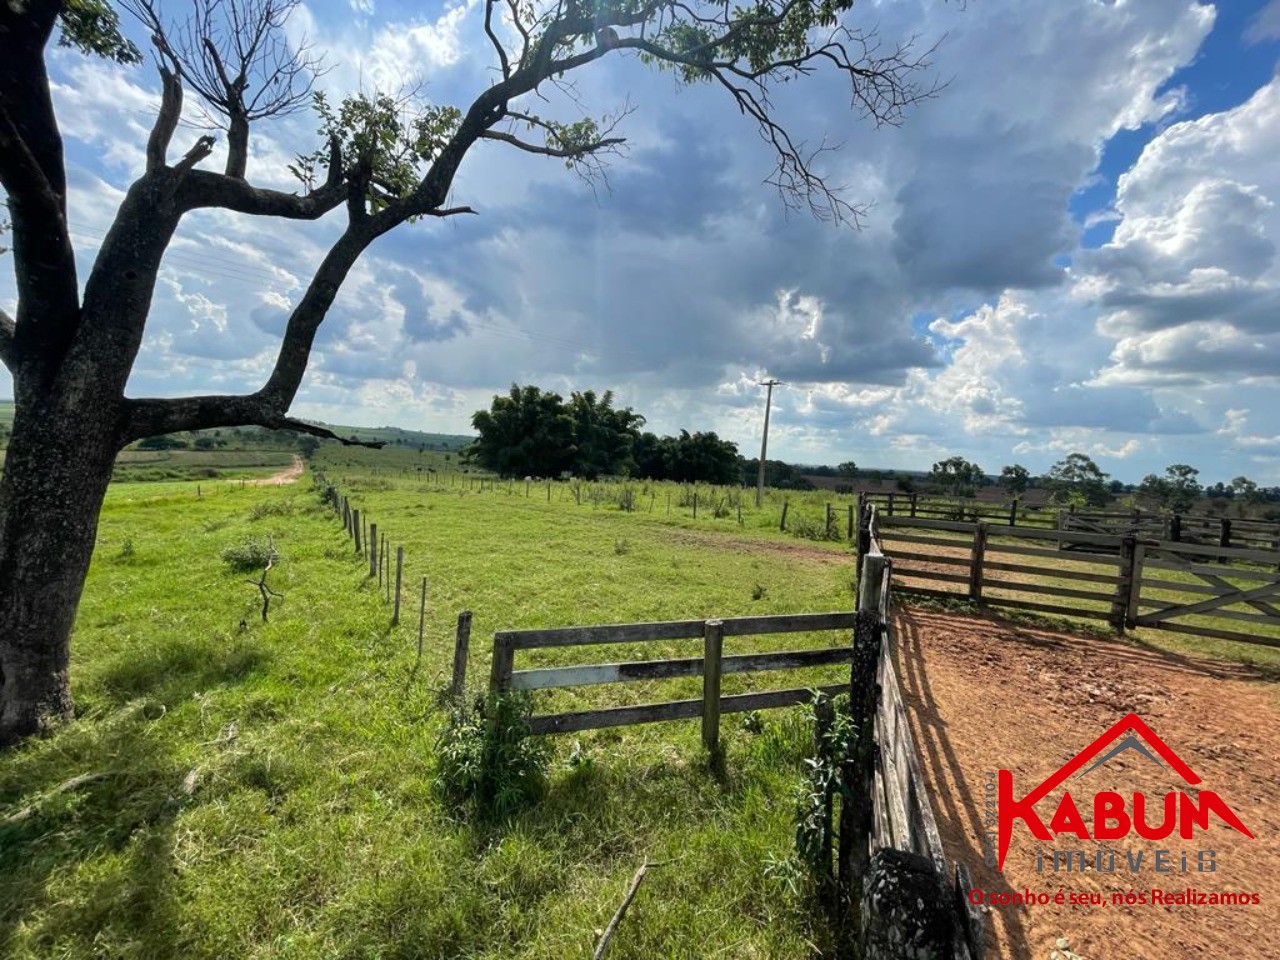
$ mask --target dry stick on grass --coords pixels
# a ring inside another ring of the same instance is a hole
[[[27,819],[36,811],[41,804],[54,796],[74,790],[84,785],[104,779],[112,774],[108,772],[94,772],[77,775],[65,781],[14,813],[0,820],[0,827],[6,827],[14,825]]]
[[[668,865],[680,857],[668,860],[653,862],[646,861],[640,867],[635,874],[625,896],[604,932],[593,955],[593,960],[602,960],[611,940],[635,897],[642,882],[647,872],[650,868]]]
[[[272,597],[283,599],[283,595],[269,587],[266,582],[267,576],[277,557],[272,542],[270,548],[271,552],[264,572],[258,580],[246,579],[246,583],[256,586],[259,590],[262,598],[262,619],[264,623],[268,621],[269,604]]]

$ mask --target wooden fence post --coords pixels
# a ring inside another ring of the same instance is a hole
[[[501,634],[495,634],[490,679],[490,694],[499,695],[505,693],[508,687],[512,673],[514,657],[514,650],[509,639]]]
[[[370,578],[377,575],[381,581],[381,571],[378,565],[379,556],[377,546],[377,525],[374,523],[370,525],[370,555],[369,574]]]
[[[1231,548],[1232,524],[1230,519],[1224,517],[1221,520],[1221,528],[1219,541],[1219,545],[1224,548]],[[1221,562],[1228,563],[1230,558],[1225,556],[1221,558]]]
[[[1133,597],[1133,591],[1137,550],[1136,536],[1131,533],[1123,536],[1120,543],[1118,570],[1119,577],[1109,619],[1113,630],[1118,634],[1124,633]]]
[[[1011,502],[1010,507],[1009,525],[1012,527],[1016,526],[1018,506],[1018,498],[1014,497]]]
[[[869,841],[873,828],[873,803],[875,759],[874,719],[879,701],[877,675],[881,649],[881,625],[877,610],[859,610],[855,621],[850,690],[851,718],[858,732],[856,748],[851,770],[846,770],[846,783],[854,788],[842,799],[839,835],[837,889],[840,903],[850,915],[846,931],[859,930],[862,886],[869,862]]]
[[[353,514],[354,544],[357,554],[362,553],[361,540],[361,519],[359,509],[354,509]]]
[[[714,754],[719,750],[718,734],[719,730],[723,624],[722,620],[707,620],[704,625],[703,688],[702,721],[702,741],[707,750]]]
[[[458,615],[455,640],[455,649],[451,689],[451,693],[455,700],[460,701],[465,693],[466,674],[472,616],[471,611],[463,611]]]
[[[888,495],[887,510],[887,514],[891,516],[894,515],[895,499],[895,493],[889,491]]]
[[[693,510],[693,519],[697,520],[698,497],[696,489],[693,494],[692,506]]]
[[[786,531],[786,520],[789,501],[785,499],[782,508],[780,523],[780,531]]]
[[[860,500],[856,552],[858,558],[864,557],[869,553],[871,540],[870,527],[871,509],[865,501]]]
[[[910,517],[915,518],[917,514],[918,498],[918,493],[910,493]]]
[[[857,607],[859,611],[877,611],[881,602],[881,589],[886,560],[883,554],[876,552],[869,552],[861,556],[858,600]]]
[[[982,597],[982,583],[988,527],[987,522],[978,522],[975,527],[970,562],[968,592],[969,599],[974,602],[980,602]]]
[[[1181,534],[1182,518],[1180,514],[1175,513],[1171,518],[1170,523],[1170,539],[1174,542],[1181,542]]]
[[[831,502],[825,503],[825,518],[824,537],[830,540],[833,527],[833,512]]]
[[[423,648],[425,623],[425,615],[427,596],[427,578],[425,575],[422,580],[418,637],[417,652],[417,663],[420,663]]]
[[[854,506],[851,502],[848,506],[847,539],[852,543],[855,539],[855,515]]]
[[[397,546],[396,565],[395,590],[392,623],[393,626],[398,625],[400,617],[401,591],[404,551],[403,546]]]

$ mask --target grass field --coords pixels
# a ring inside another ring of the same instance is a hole
[[[498,629],[849,609],[853,568],[848,544],[802,538],[776,529],[782,501],[821,536],[826,494],[770,494],[760,512],[738,489],[698,489],[703,508],[692,517],[691,490],[669,484],[505,484],[463,473],[441,453],[325,447],[317,455],[328,476],[406,552],[404,625],[391,629],[385,595],[311,486],[259,487],[193,482],[117,483],[109,491],[72,652],[78,719],[57,734],[0,758],[0,957],[587,958],[639,865],[647,859],[672,861],[652,870],[610,950],[610,958],[807,957],[825,945],[825,932],[775,868],[792,851],[794,797],[809,744],[801,710],[767,712],[753,732],[732,715],[722,721],[724,765],[709,764],[692,721],[552,738],[549,790],[541,802],[503,825],[486,827],[450,816],[433,788],[456,614],[474,612],[470,676],[481,686],[487,678],[491,634]],[[539,693],[538,712],[696,696],[697,682],[684,680]],[[269,582],[284,595],[263,625],[257,591],[220,559],[225,548],[271,537],[282,557]],[[698,654],[696,641],[520,653],[516,667]],[[846,671],[825,669],[725,679],[725,693],[832,682]],[[832,644],[829,635],[730,639],[725,653]],[[1150,642],[1242,659],[1238,646],[1163,635]],[[420,578],[429,580],[423,662],[415,668]]]
[[[808,956],[824,934],[810,925],[808,910],[766,868],[792,850],[792,795],[809,741],[796,711],[771,711],[757,734],[726,717],[724,769],[708,767],[692,721],[555,739],[549,791],[541,803],[503,826],[487,828],[453,820],[433,792],[434,742],[445,716],[439,702],[458,610],[474,611],[472,674],[484,677],[491,631],[506,627],[831,609],[849,607],[851,564],[844,548],[778,539],[673,525],[618,511],[474,495],[379,477],[352,477],[345,485],[407,550],[407,580],[431,579],[424,660],[415,677],[416,588],[402,627],[390,629],[388,608],[332,516],[304,483],[285,488],[218,486],[196,500],[194,483],[116,484],[110,490],[74,642],[73,682],[80,715],[67,729],[0,758],[0,955],[7,957],[587,957],[642,860],[673,860],[651,873],[610,950],[610,957]],[[269,535],[283,556],[270,582],[285,595],[262,625],[256,591],[219,559],[224,547]],[[688,693],[675,682],[651,689],[587,688],[593,702]],[[765,686],[801,685],[841,674],[835,669],[761,678]],[[788,638],[787,646],[831,642],[828,637]],[[609,654],[655,656],[658,650],[609,650]]]

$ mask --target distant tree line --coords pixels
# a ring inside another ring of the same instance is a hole
[[[502,476],[554,477],[566,474],[592,479],[602,476],[627,476],[651,479],[728,484],[740,482],[741,469],[736,444],[719,438],[715,433],[682,431],[676,436],[659,436],[642,430],[646,419],[629,407],[616,408],[612,391],[598,395],[593,391],[573,392],[567,402],[558,394],[532,385],[512,385],[508,394],[495,396],[489,409],[477,411],[471,419],[479,438],[465,450],[471,461]]]

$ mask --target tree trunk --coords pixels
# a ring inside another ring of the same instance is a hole
[[[0,484],[0,746],[11,744],[73,714],[69,682],[69,641],[95,541],[98,518],[118,448],[120,401],[101,396],[91,384],[87,390],[61,391],[59,396],[32,396],[30,391],[16,390],[18,406]]]

